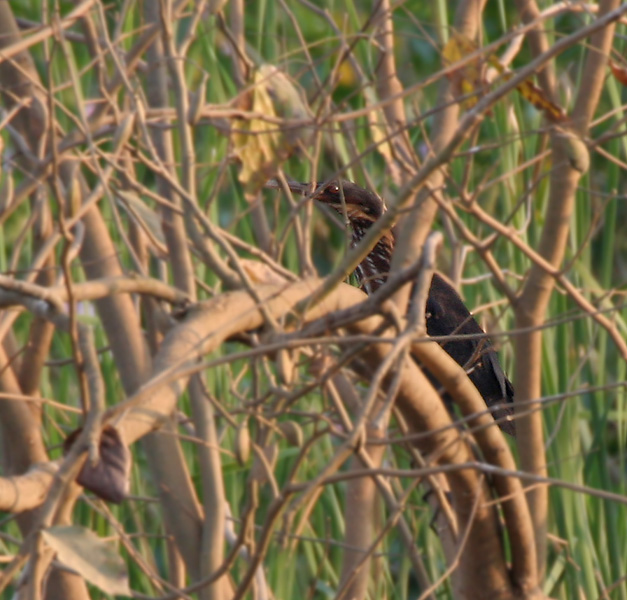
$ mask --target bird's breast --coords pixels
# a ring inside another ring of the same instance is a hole
[[[380,239],[372,250],[361,262],[357,267],[355,271],[360,287],[368,294],[371,294],[384,284],[390,271],[390,267],[393,250],[393,239],[389,236],[385,236]],[[365,235],[366,230],[358,225],[353,224],[353,238],[351,246],[355,247]]]

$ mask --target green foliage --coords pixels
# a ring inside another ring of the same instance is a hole
[[[625,580],[627,503],[585,491],[584,487],[625,495],[625,361],[603,328],[558,287],[549,306],[543,338],[542,394],[556,399],[543,405],[551,477],[579,489],[551,486],[550,540],[545,592],[553,598],[627,598]],[[318,2],[338,31],[322,15],[301,2],[246,2],[244,25],[246,52],[255,64],[278,65],[304,92],[313,109],[326,116],[313,137],[319,146],[319,160],[312,147],[287,159],[280,167],[290,178],[301,181],[326,178],[350,165],[345,176],[394,196],[398,188],[364,115],[336,123],[331,117],[367,107],[376,73],[378,54],[362,3]],[[217,418],[226,495],[237,526],[250,499],[250,464],[238,465],[234,456],[235,426],[247,418],[255,442],[277,441],[279,451],[273,474],[280,490],[297,473],[296,482],[311,481],[335,453],[344,436],[334,405],[318,388],[309,392],[311,357],[300,355],[295,385],[287,386],[268,357],[230,361],[204,373],[207,396],[221,407]],[[454,205],[461,222],[482,240],[493,231],[457,202],[460,193],[473,193],[483,210],[518,231],[523,242],[536,249],[547,204],[550,160],[534,160],[547,146],[546,123],[539,112],[511,93],[494,107],[477,132],[450,163],[445,195]],[[624,333],[625,231],[624,174],[627,146],[624,136],[602,144],[603,153],[592,153],[591,170],[580,182],[566,260],[569,280]],[[346,506],[345,483],[325,485],[310,514],[301,505],[293,516],[302,529],[282,531],[280,522],[262,566],[276,598],[333,598],[339,582]],[[449,19],[447,4],[414,1],[403,3],[394,12],[396,58],[402,85],[416,88],[405,98],[412,144],[426,150],[439,83],[431,78],[440,69],[441,19]],[[195,124],[193,132],[199,207],[211,221],[251,246],[256,246],[254,215],[238,179],[240,171],[227,130],[242,122],[207,116]],[[42,81],[53,93],[55,117],[63,131],[77,127],[101,89],[92,57],[82,42],[67,39],[62,47],[51,39],[30,49]],[[261,201],[280,249],[276,255],[287,270],[299,273],[297,225],[310,228],[313,263],[326,275],[346,248],[346,234],[316,210],[308,217],[305,206],[296,209],[274,193],[263,193]],[[168,577],[167,539],[141,449],[135,447],[131,498],[114,512],[136,554],[162,578]],[[435,223],[446,235],[442,265],[461,265],[462,293],[469,307],[481,309],[476,316],[494,332],[515,330],[513,312],[494,285],[486,264],[445,215]],[[196,89],[203,75],[209,76],[205,102],[226,107],[234,106],[241,89],[232,64],[233,49],[215,16],[205,16],[185,56],[184,71],[190,91]],[[413,598],[421,592],[397,530],[391,527],[379,552],[380,570],[370,597]],[[61,333],[54,338],[41,389],[42,396],[78,409],[80,393],[75,366],[66,363],[74,350]],[[431,579],[439,580],[447,566],[419,487],[407,499],[405,515]],[[19,277],[33,262],[31,237],[19,240],[29,214],[26,204],[0,224],[0,266]],[[113,2],[106,5],[108,35],[119,29],[119,44],[130,49],[145,24],[136,3]],[[514,292],[519,289],[532,260],[502,236],[492,246],[493,255]],[[621,91],[611,78],[606,83],[591,141],[623,127]],[[128,220],[110,193],[100,202],[126,270],[133,272],[136,266],[121,231],[128,231]],[[501,2],[486,8],[483,45],[501,38],[519,23],[513,4]],[[79,424],[79,417],[45,405],[45,439],[56,458],[63,435]],[[584,84],[578,80],[583,44],[556,58],[563,98],[575,93]],[[96,329],[109,405],[122,399],[122,388],[102,329]],[[117,533],[108,517],[99,515],[98,506],[83,498],[76,511],[76,521],[105,537]],[[267,423],[273,419],[298,421],[311,443],[304,457]],[[159,596],[163,591],[134,555],[127,554],[132,589]],[[201,490],[196,442],[182,425],[179,430],[196,489]],[[260,486],[254,531],[261,530],[275,498],[267,481]],[[202,299],[222,289],[217,276],[198,259],[196,276],[209,287],[200,291]],[[588,18],[580,14],[547,21],[546,29],[564,35]],[[17,18],[42,19],[40,2],[11,2]],[[14,522],[0,539],[0,554],[14,554],[19,533]],[[407,452],[398,444],[385,457],[391,467],[412,468]],[[141,72],[120,93],[119,107],[134,101],[131,93],[143,94]],[[136,178],[154,192],[156,184],[150,166],[136,159]],[[503,363],[511,374],[516,358],[507,337],[500,338]],[[19,317],[13,330],[20,342],[27,339],[29,318]],[[29,175],[17,169],[3,172],[19,186]],[[240,344],[225,345],[211,360],[243,350]],[[137,154],[151,155],[138,134],[131,143]],[[149,273],[157,278],[165,265],[153,257]],[[109,152],[110,135],[96,142],[101,152]],[[338,58],[347,48],[359,69]],[[531,59],[526,48],[513,66],[523,66]],[[302,391],[302,396],[285,405],[283,396]],[[77,151],[90,156],[90,141],[83,141]],[[86,171],[94,183],[100,175],[92,164]],[[123,174],[118,170],[110,185],[122,186]],[[241,559],[233,576],[242,575],[248,566]],[[182,149],[175,146],[176,168],[181,168]],[[624,39],[616,38],[615,51],[624,53]],[[73,70],[78,78],[79,91],[70,84]],[[55,215],[60,212],[54,198],[49,199]],[[438,598],[451,594],[445,583]],[[106,71],[111,76],[115,66],[108,60]],[[144,199],[153,212],[157,203]],[[381,507],[381,525],[388,518]],[[179,24],[183,35],[188,18]]]

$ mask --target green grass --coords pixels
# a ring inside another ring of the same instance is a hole
[[[546,321],[558,323],[543,330],[543,396],[581,392],[544,407],[546,431],[553,441],[547,451],[551,478],[623,495],[627,484],[623,454],[627,435],[624,402],[625,363],[605,331],[558,289],[551,301]],[[452,161],[445,195],[454,202],[464,174],[469,172],[467,189],[477,193],[480,205],[501,220],[508,219],[534,249],[545,223],[550,159],[516,173],[516,169],[544,148],[544,118],[522,98],[512,93],[491,110],[473,143],[482,149],[473,154],[462,153]],[[627,504],[553,486],[550,493],[550,536],[545,592],[553,598],[627,598],[627,584],[624,580]],[[602,146],[617,162],[593,152],[590,172],[580,182],[566,260],[575,259],[566,276],[625,332],[623,296],[604,298],[604,294],[625,288],[624,162],[627,158],[627,142],[623,136]],[[328,84],[311,108],[319,110],[321,98],[337,102],[332,114],[364,108],[366,91],[350,68],[334,85],[329,85],[341,43],[327,24],[300,3],[287,1],[307,47],[306,53],[285,10],[276,2],[247,3],[244,28],[248,54],[255,62],[279,65],[313,98],[316,78]],[[262,566],[276,598],[334,598],[340,575],[345,505],[344,484],[326,486],[301,533],[303,539],[274,539]],[[193,130],[199,205],[212,221],[252,245],[256,245],[253,225],[223,122],[199,122]],[[293,388],[281,382],[272,360],[238,361],[203,374],[209,394],[238,422],[248,417],[252,433],[263,431],[280,396],[311,381],[310,358],[301,356],[302,366]],[[412,0],[395,10],[396,56],[404,86],[425,80],[440,68],[439,49],[432,44],[448,35],[441,25],[452,20],[452,9],[444,1],[430,5]],[[168,574],[168,557],[159,505],[147,499],[156,496],[141,449],[133,447],[132,499],[113,509],[139,554],[165,578]],[[207,102],[229,106],[238,92],[226,39],[212,16],[203,21],[185,59],[186,82],[193,91],[204,73],[208,73]],[[310,162],[304,155],[289,157],[281,167],[293,179],[309,180],[313,168],[323,180],[373,144],[373,134],[366,119],[360,116],[339,128],[326,122],[314,139],[321,146],[320,160]],[[76,116],[81,99],[67,83],[75,67],[83,98],[95,97],[100,87],[83,44],[67,41],[74,63],[71,67],[56,47],[49,70],[45,65],[46,52],[41,44],[31,48],[45,88],[59,87],[54,99]],[[372,586],[372,598],[415,598],[420,592],[397,530],[391,529],[382,548],[381,572]],[[374,78],[377,54],[369,36],[357,37],[367,16],[359,2],[338,3],[331,0],[320,4],[335,18],[368,82]],[[72,355],[68,337],[56,334],[40,394],[77,407],[79,392],[74,366],[55,363]],[[430,516],[420,488],[411,494],[406,515],[431,578],[437,579],[446,568],[438,537],[430,528]],[[233,459],[234,429],[225,418],[218,417],[226,493],[236,524],[245,506],[251,462],[241,467]],[[502,299],[481,259],[471,250],[464,264],[462,293],[469,307],[474,307]],[[343,251],[346,237],[315,210],[311,226],[313,262],[327,272]],[[284,417],[300,422],[307,440],[322,423],[321,414],[337,425],[336,413],[319,388],[297,400]],[[296,239],[288,205],[273,193],[263,193],[263,203],[276,233],[290,227],[281,256],[284,267],[298,271]],[[312,480],[337,449],[339,436],[327,432],[311,445],[298,469],[297,482]],[[351,167],[350,178],[365,184],[364,172],[382,190],[397,190],[383,158],[373,149]],[[508,283],[517,291],[531,261],[505,239],[498,240],[492,248],[498,264],[509,273]],[[593,139],[622,126],[622,89],[608,76],[597,116],[618,111],[593,129]],[[488,6],[484,19],[484,44],[503,35],[519,21],[509,3]],[[47,406],[43,423],[46,444],[57,447],[80,420]],[[121,386],[102,328],[96,327],[109,405],[123,399]],[[0,268],[8,267],[15,239],[29,212],[24,206],[0,226]],[[74,519],[105,537],[114,534],[111,524],[83,499],[77,505]],[[298,451],[273,432],[280,448],[274,473],[279,488],[286,482]],[[557,69],[577,94],[582,49],[557,58]],[[429,85],[405,100],[411,115],[433,110],[438,85]],[[149,596],[161,593],[132,558],[127,558],[132,588]],[[486,313],[486,320],[505,332],[515,329],[512,307],[500,304]],[[466,242],[441,219],[436,220],[448,243],[442,254],[448,263]],[[136,5],[120,27],[128,50],[143,23]],[[100,202],[126,269],[134,269],[105,199]],[[256,533],[263,527],[272,499],[268,484],[261,487],[255,521]],[[434,122],[429,117],[410,123],[411,141],[419,148]],[[19,17],[40,19],[42,7],[37,1],[10,4]],[[195,443],[182,442],[196,485],[200,489]],[[198,279],[219,290],[217,276],[195,258]],[[410,467],[404,448],[394,448],[386,456],[389,466]],[[556,37],[579,24],[580,17],[546,24]],[[476,235],[489,236],[490,229],[459,209],[463,221]],[[19,316],[12,331],[22,344],[28,337],[28,318]],[[19,269],[27,269],[34,256],[30,237],[19,255]],[[507,338],[500,353],[510,375],[516,358]],[[135,162],[137,179],[154,190],[154,179],[148,169]],[[107,4],[109,35],[114,34],[114,14],[123,3]],[[76,126],[59,108],[54,112],[66,131]],[[0,554],[15,554],[17,545],[0,538]],[[121,110],[132,97],[123,89],[115,102]],[[246,562],[239,559],[233,572],[236,581],[246,571]],[[1,528],[17,538],[21,537],[14,520]],[[160,263],[154,258],[149,262],[152,277],[160,277]],[[221,356],[243,348],[230,343],[214,355]],[[624,40],[617,35],[614,50],[624,54]],[[144,74],[132,77],[132,86],[142,88]],[[515,64],[522,67],[530,57],[526,49]],[[149,153],[138,137],[133,143],[138,152]],[[588,393],[587,387],[615,385],[606,390]],[[17,185],[24,177],[17,168],[12,174]],[[450,588],[441,587],[438,597],[449,597]],[[237,128],[244,122],[233,118],[226,124]],[[176,161],[182,154],[175,131]],[[119,170],[113,180],[119,186],[124,176]],[[51,194],[49,201],[56,215],[59,211]],[[105,597],[94,587],[92,598]],[[86,145],[78,149],[90,156]],[[188,414],[186,401],[179,405]]]

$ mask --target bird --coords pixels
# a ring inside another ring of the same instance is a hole
[[[473,337],[438,342],[443,348],[468,374],[503,431],[515,436],[515,425],[512,419],[514,388],[501,367],[497,354],[484,331],[472,315],[457,292],[444,276],[435,271],[433,275],[426,303],[425,316],[427,334],[436,339],[441,336],[462,335],[472,335]],[[332,208],[341,215],[346,215],[352,234],[351,247],[355,247],[385,211],[385,204],[378,195],[349,181],[337,179],[315,184],[309,183],[287,182],[292,193],[311,194],[317,201]],[[372,249],[357,266],[354,272],[360,288],[370,296],[386,282],[395,246],[396,232],[393,228],[383,234]],[[437,380],[429,374],[430,381],[437,385]],[[450,408],[450,399],[444,395],[443,398]]]

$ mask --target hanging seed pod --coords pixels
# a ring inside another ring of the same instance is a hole
[[[276,360],[277,372],[282,383],[287,386],[291,385],[294,380],[294,372],[295,368],[291,353],[284,349],[277,351]]]
[[[11,171],[7,170],[4,173],[3,181],[0,187],[0,216],[12,205],[14,198],[14,180]]]
[[[251,441],[248,426],[248,421],[246,420],[238,425],[236,432],[234,448],[237,461],[242,466],[247,463],[251,452]]]
[[[209,75],[208,73],[204,73],[198,88],[195,92],[190,92],[188,116],[188,123],[193,126],[196,125],[201,115],[206,102],[206,88]]]
[[[268,481],[277,461],[278,455],[278,446],[275,441],[260,449],[263,455],[263,459],[256,453],[250,473],[251,480],[256,481],[261,484],[262,484]]]
[[[302,447],[304,439],[304,435],[301,427],[296,422],[292,421],[285,421],[280,423],[279,423],[278,427],[285,438],[291,446]]]

